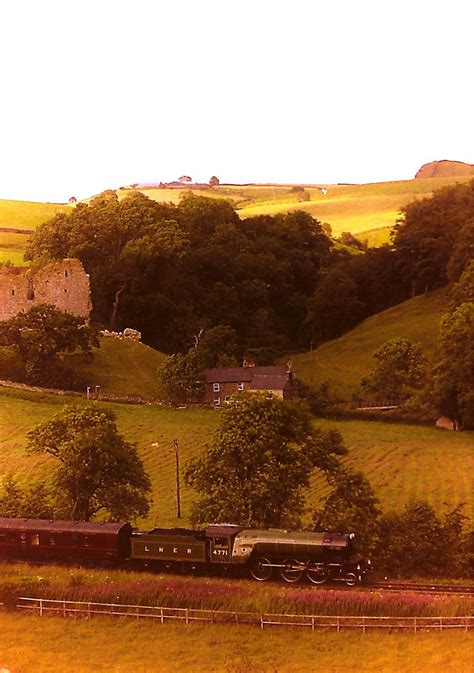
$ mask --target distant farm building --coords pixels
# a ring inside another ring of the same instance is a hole
[[[259,392],[266,391],[271,393],[275,396],[285,400],[294,399],[297,395],[297,390],[292,371],[288,367],[280,366],[247,366],[243,367],[225,367],[208,369],[204,369],[204,389],[202,402],[216,408],[220,407],[229,401],[231,396],[240,392]]]

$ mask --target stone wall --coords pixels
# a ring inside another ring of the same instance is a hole
[[[60,261],[50,263],[35,272],[19,267],[0,267],[0,321],[9,319],[22,311],[26,311],[33,306],[41,304],[51,304],[61,309],[81,317],[88,318],[92,308],[90,292],[89,276],[85,272],[81,262],[77,259],[65,259]]]

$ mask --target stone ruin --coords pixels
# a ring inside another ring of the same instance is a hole
[[[43,304],[51,304],[74,315],[88,319],[92,308],[89,277],[85,272],[80,260],[71,258],[49,263],[37,270],[5,265],[0,267],[0,321],[7,320],[22,312],[29,310],[33,306]]]
[[[100,333],[101,336],[106,337],[110,337],[120,339],[129,339],[137,341],[141,341],[141,333],[137,330],[130,328],[124,328],[123,332],[119,332],[106,330],[102,330]]]

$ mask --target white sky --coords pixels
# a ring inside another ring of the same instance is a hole
[[[472,19],[467,0],[325,0],[124,0],[0,0],[0,198],[65,202],[72,194],[80,198],[133,182],[174,180],[184,173],[204,182],[216,174],[222,182],[371,182],[412,178],[421,164],[441,158],[474,163],[472,72]]]

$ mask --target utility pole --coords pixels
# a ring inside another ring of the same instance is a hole
[[[181,518],[180,495],[179,462],[179,448],[177,439],[173,439],[173,443],[175,451],[176,465],[176,486],[177,508],[177,518]]]

